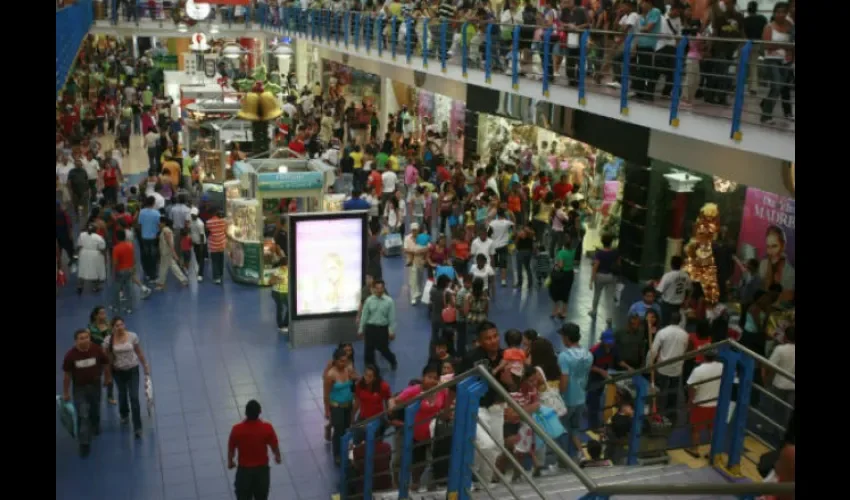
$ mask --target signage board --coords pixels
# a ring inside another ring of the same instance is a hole
[[[323,175],[319,172],[289,172],[285,173],[268,172],[258,174],[258,184],[257,189],[260,191],[290,191],[316,189],[321,189],[323,186]]]

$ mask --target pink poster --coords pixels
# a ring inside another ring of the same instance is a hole
[[[420,90],[418,94],[418,102],[417,113],[420,118],[427,116],[432,116],[434,111],[435,102],[435,98],[433,93],[424,90]]]
[[[449,141],[451,153],[455,161],[463,162],[463,135],[465,124],[466,107],[463,101],[453,100],[450,113],[449,136]]]
[[[759,272],[766,284],[779,283],[786,289],[794,289],[795,261],[795,200],[754,188],[747,188],[738,243],[739,256],[743,262],[753,258],[759,260]]]
[[[605,181],[603,185],[603,195],[601,208],[603,216],[607,217],[611,206],[616,202],[619,193],[620,183],[619,181]]]

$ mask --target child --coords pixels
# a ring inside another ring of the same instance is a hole
[[[274,271],[274,274],[270,277],[269,284],[272,285],[272,295],[276,305],[276,319],[278,328],[280,333],[288,333],[288,303],[289,277],[288,262],[285,256],[280,259],[277,267]],[[353,370],[353,361],[350,362]]]
[[[193,247],[191,238],[190,233],[188,229],[184,228],[181,232],[180,239],[180,247],[182,260],[181,264],[184,269],[184,271],[188,273],[189,267],[191,260]]]
[[[455,369],[453,359],[449,358],[442,361],[441,366],[441,374],[440,383],[444,383],[453,379],[456,371]]]
[[[522,334],[522,347],[523,351],[527,354],[526,359],[526,363],[530,363],[531,359],[528,355],[530,352],[530,348],[532,343],[540,337],[537,331],[533,329],[526,329]]]
[[[538,286],[548,279],[548,278],[552,270],[552,263],[551,258],[544,244],[538,247],[538,252],[535,259],[537,279]]]
[[[600,442],[596,440],[589,440],[587,443],[587,451],[590,458],[582,460],[579,465],[581,468],[598,467],[609,467],[613,466],[612,460],[602,459],[602,446]]]
[[[451,362],[452,358],[450,352],[451,349],[449,340],[444,329],[434,342],[434,357],[428,362],[431,363],[441,364],[444,362]]]
[[[415,193],[411,202],[411,213],[413,221],[421,227],[423,226],[425,217],[425,203],[426,205],[425,189],[422,185],[415,188]]]
[[[539,398],[538,394],[539,376],[538,372],[532,367],[523,367],[522,377],[519,384],[514,385],[515,392],[511,392],[511,396],[519,405],[523,407],[537,403]],[[514,450],[514,455],[521,464],[527,456],[531,461],[533,468],[533,477],[540,477],[541,463],[534,452],[535,446],[535,434],[527,423],[523,422],[519,425],[518,434],[518,440],[515,445]],[[514,471],[515,479],[518,473]],[[515,332],[521,337],[519,331]]]
[[[508,347],[503,354],[503,359],[506,363],[506,367],[517,381],[522,377],[525,370],[525,362],[527,357],[526,352],[523,348],[523,335],[518,329],[510,329],[505,332],[505,342]]]

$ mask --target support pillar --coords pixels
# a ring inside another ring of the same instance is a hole
[[[665,272],[670,270],[670,259],[676,255],[682,255],[685,221],[688,198],[688,194],[692,193],[696,184],[702,179],[698,177],[687,173],[676,172],[678,173],[664,174],[670,186],[670,190],[674,192],[673,213],[670,230],[668,234],[665,258]]]

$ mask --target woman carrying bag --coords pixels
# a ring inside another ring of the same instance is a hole
[[[141,364],[146,378],[150,376],[150,370],[136,334],[127,330],[122,317],[115,316],[112,320],[111,335],[104,340],[104,346],[112,363],[113,378],[118,389],[119,412],[122,426],[127,424],[131,415],[135,438],[141,438],[142,432],[141,414],[139,399],[139,389],[140,383],[139,368]]]

